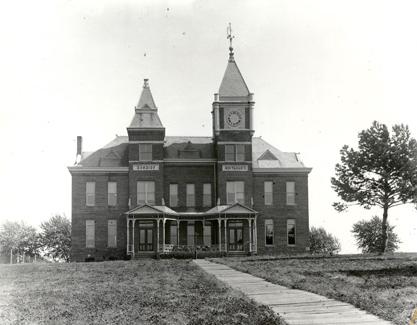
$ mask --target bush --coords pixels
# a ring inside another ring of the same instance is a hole
[[[336,237],[331,234],[326,232],[324,228],[321,227],[319,228],[312,227],[310,231],[310,252],[314,254],[329,254],[331,255],[339,253],[341,249],[341,246],[339,241]]]
[[[352,232],[354,235],[358,248],[362,250],[363,253],[378,253],[382,251],[383,244],[382,225],[382,221],[379,217],[375,216],[369,221],[362,220],[353,225]],[[393,252],[397,249],[400,242],[398,235],[393,231],[395,226],[390,226],[387,221],[387,240],[385,252]]]
[[[161,253],[158,258],[165,259],[172,259],[170,258],[179,259],[195,259],[196,255],[195,251],[174,251],[166,253]],[[197,259],[198,258],[212,258],[225,257],[226,253],[224,252],[212,251],[197,251]]]

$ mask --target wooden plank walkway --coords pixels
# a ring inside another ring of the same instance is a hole
[[[282,286],[270,283],[262,279],[243,272],[237,271],[225,265],[215,263],[204,260],[194,260],[195,263],[208,273],[213,275],[233,288],[242,292],[260,304],[268,305],[271,309],[277,313],[290,325],[310,325],[314,324],[327,325],[333,324],[338,325],[358,324],[371,325],[379,324],[384,325],[393,324],[357,308],[350,304],[330,299],[320,295],[301,290],[292,289]]]

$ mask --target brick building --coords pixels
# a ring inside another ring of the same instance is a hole
[[[253,125],[254,103],[253,98],[236,64],[232,48],[230,48],[229,58],[219,92],[215,94],[211,112],[213,135],[205,137],[179,136],[167,136],[146,78],[142,92],[131,122],[127,129],[127,136],[119,136],[102,148],[92,153],[84,153],[81,149],[81,137],[78,137],[78,164],[69,168],[72,178],[72,261],[83,261],[88,257],[98,260],[131,256],[154,255],[158,252],[189,249],[222,251],[231,254],[260,254],[305,252],[309,248],[308,175],[311,170],[303,165],[296,153],[282,152],[254,134]]]

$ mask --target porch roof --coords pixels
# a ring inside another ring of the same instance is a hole
[[[177,212],[166,206],[157,206],[146,204],[134,208],[124,213],[127,215],[139,216],[157,216],[162,214],[165,215],[180,217],[182,216],[187,217],[197,217],[210,216],[222,214],[238,214],[240,215],[245,214],[250,215],[257,214],[257,211],[254,210],[239,203],[236,203],[232,205],[219,205],[212,208],[207,211],[203,212]]]

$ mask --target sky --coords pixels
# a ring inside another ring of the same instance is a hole
[[[6,220],[22,220],[36,226],[59,212],[71,216],[71,178],[67,168],[75,163],[76,135],[83,135],[83,150],[89,151],[97,150],[118,135],[125,135],[141,92],[144,78],[148,78],[160,117],[168,135],[211,135],[211,105],[214,93],[218,91],[228,60],[227,24],[232,23],[235,59],[255,100],[254,122],[255,134],[284,151],[299,152],[306,166],[313,168],[309,178],[310,225],[324,228],[340,239],[343,253],[357,253],[351,229],[355,222],[383,213],[377,209],[368,211],[357,206],[344,213],[337,213],[331,205],[337,198],[330,184],[342,145],[356,146],[358,133],[376,120],[389,126],[401,123],[407,124],[413,136],[417,138],[417,38],[416,1],[340,1],[336,0],[262,1],[78,1],[9,1],[0,5],[0,100],[0,144],[2,151],[0,162],[0,194],[1,202],[0,223]],[[417,251],[417,210],[411,204],[390,209],[389,219],[401,239],[400,251]]]

